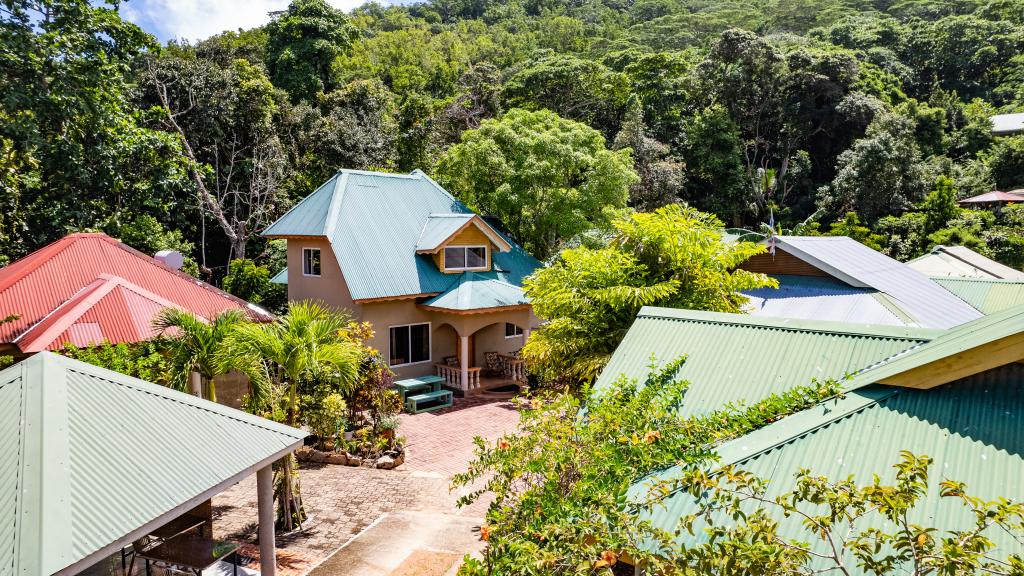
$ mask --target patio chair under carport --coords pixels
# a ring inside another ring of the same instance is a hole
[[[274,512],[271,464],[303,444],[304,432],[186,394],[44,351],[0,372],[0,516],[9,529],[0,530],[0,573],[27,575],[74,575],[110,558],[126,546],[193,509],[249,475],[257,473],[260,566],[263,576],[275,575]],[[123,448],[126,444],[137,448],[126,454]]]

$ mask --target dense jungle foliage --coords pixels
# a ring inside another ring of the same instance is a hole
[[[607,226],[626,205],[644,211],[680,201],[717,215],[726,225],[758,230],[772,220],[781,231],[849,234],[905,260],[938,243],[964,243],[1017,267],[1024,265],[1024,212],[1014,208],[997,213],[956,209],[959,196],[1024,187],[1024,136],[993,138],[988,117],[997,112],[1024,111],[1024,4],[1016,0],[443,0],[392,6],[368,4],[346,15],[320,0],[296,0],[263,28],[226,33],[194,43],[172,41],[164,45],[118,15],[118,3],[77,0],[4,0],[0,5],[0,257],[9,262],[73,230],[104,230],[147,252],[174,247],[189,254],[194,272],[219,282],[233,259],[252,259],[276,273],[282,252],[257,236],[260,230],[340,168],[406,171],[421,167],[474,207],[502,218],[513,234],[543,259],[589,228]],[[252,279],[234,278],[230,285],[252,287]],[[239,265],[234,274],[264,274]]]

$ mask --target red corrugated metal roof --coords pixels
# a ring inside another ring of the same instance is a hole
[[[167,306],[177,306],[207,319],[227,309],[241,309],[256,321],[270,321],[270,314],[220,290],[176,270],[103,234],[82,233],[69,235],[0,270],[0,317],[16,314],[20,319],[0,327],[0,342],[15,343],[25,352],[59,348],[68,342],[78,345],[94,344],[97,337],[113,342],[129,342],[143,340],[152,336],[151,320],[158,311]]]

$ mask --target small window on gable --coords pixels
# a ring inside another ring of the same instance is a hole
[[[512,338],[522,336],[523,332],[522,328],[516,324],[510,323],[505,323],[505,338]]]
[[[321,276],[321,251],[317,248],[304,248],[302,252],[303,264],[303,276]]]
[[[487,264],[487,246],[456,246],[444,248],[444,265],[447,270],[472,270],[486,268]]]

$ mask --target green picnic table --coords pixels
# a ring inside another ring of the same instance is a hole
[[[434,392],[439,391],[444,380],[442,377],[434,375],[429,375],[420,377],[407,379],[394,382],[393,387],[401,394],[403,405],[405,404],[409,394],[415,392],[427,391]]]

